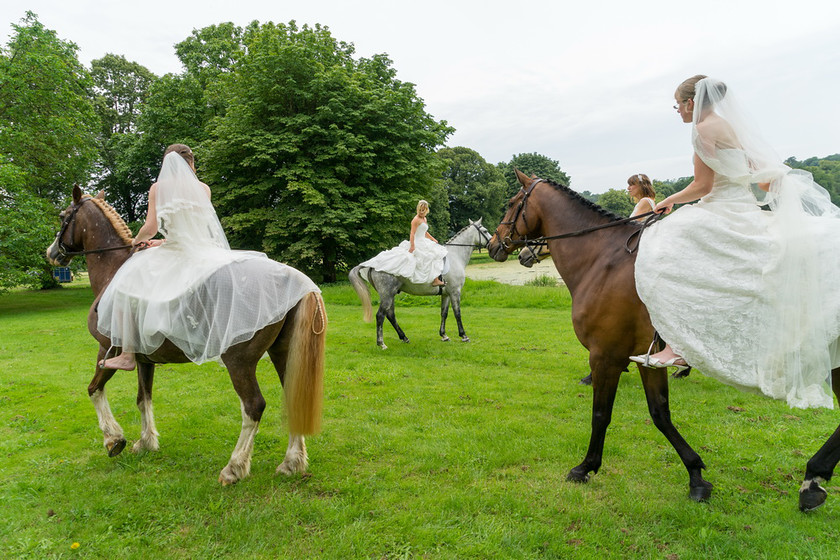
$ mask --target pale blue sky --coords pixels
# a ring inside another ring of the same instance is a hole
[[[840,151],[840,3],[835,0],[706,0],[699,2],[640,0],[633,2],[560,2],[556,0],[484,1],[311,0],[161,1],[28,0],[26,8],[0,4],[0,41],[5,43],[11,28],[29,9],[38,14],[42,23],[80,46],[80,59],[85,65],[109,52],[126,56],[159,74],[182,70],[172,48],[194,29],[229,20],[242,26],[253,20],[327,25],[337,39],[354,43],[359,57],[385,52],[393,60],[400,80],[414,83],[429,112],[458,129],[448,143],[472,148],[492,163],[509,160],[515,153],[538,152],[558,161],[576,189],[597,192],[625,186],[627,177],[640,171],[660,180],[692,175],[688,125],[683,125],[672,108],[674,87],[685,78],[701,72],[722,79],[747,102],[767,139],[782,157],[823,157]]]

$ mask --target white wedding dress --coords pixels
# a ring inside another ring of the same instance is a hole
[[[408,279],[411,283],[420,284],[425,284],[433,282],[434,278],[445,272],[445,258],[448,253],[447,249],[426,237],[428,229],[428,224],[424,222],[419,224],[415,232],[414,240],[415,248],[414,252],[409,252],[410,246],[410,240],[403,240],[398,246],[380,253],[374,257],[364,262],[360,266],[370,268]]]
[[[308,293],[321,291],[307,276],[293,268],[269,259],[261,252],[231,250],[204,187],[181,156],[174,152],[166,155],[157,183],[156,206],[159,230],[167,237],[162,245],[137,252],[120,267],[99,300],[97,329],[125,352],[152,354],[168,338],[196,364],[218,359],[231,346],[250,339],[259,330],[282,319]]]
[[[837,339],[840,334],[840,211],[829,202],[826,193],[805,173],[794,171],[779,163],[772,165],[745,146],[710,146],[694,126],[693,142],[696,154],[716,173],[712,190],[697,203],[680,208],[643,232],[635,267],[636,288],[658,332],[688,364],[729,385],[755,390],[799,408],[833,406],[829,370],[840,365]],[[771,182],[770,194],[762,201],[756,199],[754,184]],[[735,127],[740,142],[743,132]],[[698,82],[698,97],[704,81]]]

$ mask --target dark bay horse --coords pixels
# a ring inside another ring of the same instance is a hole
[[[635,253],[631,249],[640,233],[641,225],[636,222],[628,222],[594,204],[567,187],[528,177],[516,170],[517,177],[523,188],[510,200],[510,206],[488,246],[490,255],[497,261],[504,261],[513,250],[534,243],[535,239],[544,238],[554,263],[571,293],[573,327],[580,342],[588,349],[593,384],[593,405],[590,443],[584,461],[569,472],[567,480],[584,482],[601,467],[606,431],[610,421],[620,375],[629,364],[629,356],[647,352],[654,333],[647,310],[637,295],[634,277]],[[673,424],[670,416],[667,371],[663,369],[648,368],[638,365],[650,415],[654,423],[676,450],[689,474],[689,496],[701,502],[711,497],[712,484],[702,478],[703,461],[683,438]],[[830,478],[840,458],[840,427],[808,462],[805,479],[800,489],[800,509],[807,511],[818,507],[825,501],[826,493],[819,483]],[[840,398],[840,368],[832,372],[834,393]]]
[[[465,227],[447,242],[449,269],[443,276],[446,285],[441,288],[428,284],[413,284],[400,277],[358,265],[350,271],[349,278],[363,305],[364,321],[369,322],[372,317],[372,307],[367,282],[377,291],[380,298],[380,304],[376,315],[377,343],[380,348],[386,349],[383,336],[383,325],[386,316],[402,341],[407,343],[409,340],[396,321],[394,304],[396,295],[400,292],[425,296],[441,296],[441,320],[439,333],[443,341],[450,341],[444,329],[450,305],[454,313],[462,341],[469,341],[462,324],[460,302],[462,289],[466,279],[465,270],[474,249],[478,247],[486,247],[490,239],[490,235],[479,219]]]
[[[318,293],[309,293],[283,319],[262,329],[250,339],[233,346],[221,355],[234,387],[241,400],[242,430],[229,462],[220,473],[219,482],[225,485],[234,483],[249,475],[254,439],[266,404],[256,378],[257,363],[264,354],[268,354],[280,378],[286,398],[290,436],[284,460],[277,468],[277,473],[290,474],[307,470],[308,462],[304,436],[318,432],[320,426],[322,405],[326,319],[323,301]],[[54,264],[64,266],[76,255],[85,255],[95,298],[87,318],[88,329],[99,344],[94,376],[88,388],[104,437],[104,446],[111,457],[120,454],[127,443],[122,429],[114,417],[107,400],[105,386],[116,370],[99,368],[111,341],[97,331],[97,305],[104,290],[118,269],[130,256],[131,233],[125,223],[105,201],[102,191],[95,197],[83,194],[79,187],[73,189],[73,203],[61,214],[62,226],[51,246],[47,250],[47,258]],[[159,447],[153,413],[151,393],[156,364],[190,362],[172,342],[166,341],[151,355],[136,355],[138,383],[137,404],[141,414],[142,435],[133,447],[133,451],[156,451]]]

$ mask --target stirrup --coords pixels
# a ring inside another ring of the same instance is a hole
[[[97,364],[100,369],[105,369],[104,363],[108,358],[111,351],[114,347],[113,345],[110,345],[103,358]]]

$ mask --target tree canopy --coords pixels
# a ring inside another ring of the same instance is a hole
[[[571,186],[571,178],[560,169],[559,162],[534,152],[535,153],[521,153],[512,157],[509,162],[502,162],[497,165],[501,172],[508,186],[507,193],[507,198],[511,198],[519,191],[521,187],[514,173],[515,168],[528,175],[535,175],[540,178],[552,181],[559,184]]]
[[[437,154],[445,166],[442,172],[443,185],[447,196],[449,217],[448,230],[451,235],[470,223],[468,221],[483,218],[483,223],[491,232],[497,226],[507,199],[506,193],[508,189],[501,171],[495,166],[486,162],[476,151],[465,147],[441,148]]]
[[[76,44],[58,38],[55,32],[44,27],[33,12],[27,12],[22,24],[14,26],[8,43],[0,52],[0,153],[6,157],[7,164],[13,164],[26,175],[24,186],[34,195],[56,202],[65,198],[73,183],[87,183],[96,156],[95,137],[99,124],[93,106],[91,91],[92,84],[89,73],[78,61]]]
[[[384,55],[355,59],[353,46],[334,39],[326,27],[290,24],[251,24],[241,35],[243,47],[232,61],[232,71],[218,73],[219,87],[212,88],[223,104],[225,111],[209,120],[207,140],[201,145],[202,172],[215,191],[215,200],[232,245],[257,249],[309,272],[316,281],[333,281],[343,269],[365,259],[407,235],[407,225],[418,199],[429,194],[440,170],[434,151],[453,130],[427,113],[412,84],[399,81],[389,59]]]

